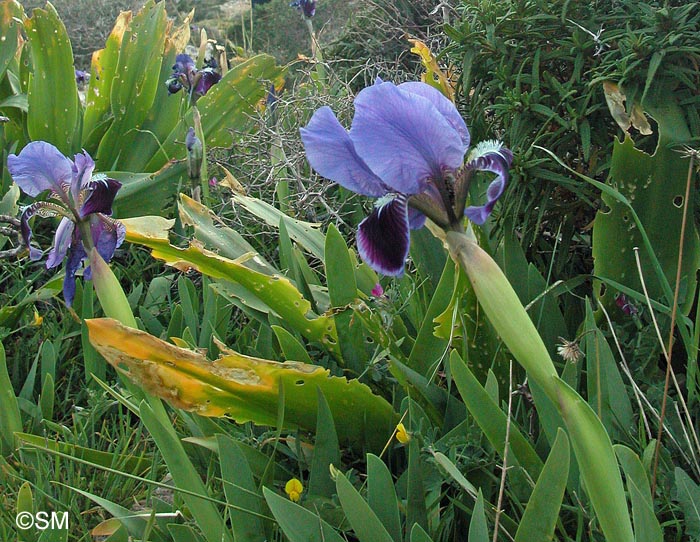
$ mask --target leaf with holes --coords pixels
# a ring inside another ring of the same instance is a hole
[[[697,230],[692,219],[694,206],[694,191],[690,190],[690,201],[684,202],[690,160],[678,152],[681,145],[688,142],[690,134],[680,107],[669,99],[661,105],[646,107],[658,124],[658,144],[653,156],[637,148],[628,134],[622,142],[615,141],[608,184],[613,186],[627,199],[638,216],[665,275],[672,288],[676,280],[683,211],[686,202],[689,210],[682,249],[683,255],[679,303],[686,315],[692,304],[697,283],[695,273],[700,263],[700,243]],[[642,237],[628,206],[604,192],[602,198],[604,205],[597,213],[593,230],[594,274],[620,283],[637,291],[642,291],[634,251],[634,247],[645,247]],[[647,251],[642,248],[639,253],[650,297],[654,300],[660,300],[664,291],[654,276],[654,268]],[[613,314],[623,315],[615,306],[617,291],[598,283],[598,297]]]
[[[318,389],[326,397],[339,440],[359,450],[364,447],[378,452],[391,437],[398,418],[390,404],[358,381],[330,375],[328,369],[297,362],[278,362],[245,356],[231,351],[213,362],[198,352],[177,347],[144,332],[126,327],[111,319],[93,319],[87,321],[91,343],[112,365],[150,393],[167,400],[176,407],[205,416],[228,416],[240,423],[248,421],[266,425],[276,425],[281,391],[284,397],[284,428],[314,431],[317,423]]]

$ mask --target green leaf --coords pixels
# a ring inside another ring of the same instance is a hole
[[[336,490],[345,515],[353,530],[360,542],[392,542],[392,538],[387,531],[379,519],[357,490],[353,486],[342,473],[337,473],[336,478]]]
[[[109,362],[150,393],[168,400],[177,407],[206,416],[229,416],[239,422],[251,421],[265,425],[276,425],[280,392],[284,388],[285,404],[285,426],[315,431],[317,419],[317,388],[322,390],[329,403],[338,436],[342,441],[360,449],[364,445],[373,450],[381,450],[395,427],[397,417],[388,401],[373,394],[367,386],[355,380],[348,382],[345,378],[330,376],[328,370],[316,366],[290,362],[283,363],[243,356],[232,351],[212,363],[201,353],[176,347],[146,333],[123,326],[111,319],[96,319],[88,321],[91,343]]]
[[[483,496],[481,490],[479,490],[475,506],[473,510],[469,528],[469,534],[468,538],[469,542],[490,542],[490,538],[488,533]]]
[[[273,325],[271,327],[276,336],[282,350],[285,359],[291,361],[300,361],[304,363],[312,364],[312,361],[308,353],[302,344],[290,333],[285,329],[279,326]]]
[[[633,520],[636,535],[635,542],[663,542],[663,533],[655,513],[649,481],[646,472],[638,455],[629,448],[622,445],[615,445],[614,449],[625,473],[628,491],[632,505]]]
[[[333,496],[335,485],[330,475],[330,465],[341,465],[338,437],[336,431],[333,416],[328,403],[323,393],[319,387],[318,392],[318,400],[316,430],[316,437],[313,450],[313,456],[309,481],[309,494],[323,496],[330,498]]]
[[[344,542],[343,538],[326,522],[317,515],[264,487],[263,494],[270,509],[285,535],[292,542]]]
[[[408,445],[408,479],[406,513],[406,524],[409,525],[417,524],[426,529],[428,524],[425,498],[426,498],[425,486],[423,478],[423,469],[425,468],[421,461],[420,454],[420,446],[417,439],[412,438]]]
[[[0,344],[0,402],[3,406],[3,413],[0,417],[0,455],[7,456],[11,454],[15,448],[15,433],[22,432],[22,422],[19,408],[7,367],[5,351],[1,342]]]
[[[26,33],[31,47],[33,70],[29,80],[28,99],[27,129],[32,140],[43,140],[53,144],[65,155],[71,155],[79,150],[80,142],[80,107],[75,76],[73,56],[70,41],[64,25],[52,5],[48,2],[46,9],[34,9],[32,17],[25,20]]]
[[[262,496],[258,491],[255,485],[250,467],[243,453],[232,438],[224,435],[217,435],[216,440],[218,447],[222,480],[227,502],[235,505],[238,507],[229,509],[235,540],[243,540],[253,542],[265,542],[265,532],[260,518],[253,515],[262,513]],[[250,510],[253,514],[247,514],[239,509]]]
[[[527,370],[529,378],[534,381],[557,407],[567,427],[583,481],[605,536],[617,542],[633,542],[633,534],[620,473],[609,436],[591,408],[576,391],[559,378],[547,350],[512,287],[496,263],[473,241],[463,234],[448,231],[447,242],[452,256],[467,273],[481,305],[490,321],[518,362]],[[463,399],[468,400],[460,388]]]
[[[123,34],[118,60],[110,88],[110,107],[113,120],[109,128],[102,138],[96,153],[96,159],[104,169],[122,169],[121,164],[132,150],[137,133],[136,129],[142,126],[153,103],[157,88],[162,84],[159,79],[163,57],[167,19],[163,2],[156,4],[150,0],[133,19]]]
[[[436,461],[450,476],[453,480],[457,482],[461,488],[474,498],[477,494],[477,488],[467,480],[465,476],[461,473],[454,463],[446,456],[442,453],[431,450]]]
[[[679,247],[684,251],[680,277],[683,282],[679,303],[685,315],[691,308],[697,283],[695,273],[700,263],[700,243],[694,221],[688,221],[682,247],[679,246],[684,204],[692,211],[694,207],[694,191],[690,190],[688,202],[684,202],[690,160],[677,151],[678,147],[688,143],[690,136],[682,110],[673,100],[671,91],[665,95],[663,105],[648,110],[658,123],[659,139],[655,153],[650,155],[636,148],[629,134],[623,142],[615,141],[608,184],[616,188],[626,201],[621,200],[605,192],[601,195],[604,205],[596,215],[593,231],[594,274],[616,281],[634,290],[641,291],[641,284],[637,270],[634,248],[644,245],[643,236],[628,205],[633,209],[642,225],[655,256],[651,257],[645,249],[639,252],[642,269],[649,273],[657,262],[662,267],[656,271],[663,273],[670,284],[675,284],[678,263]],[[616,289],[608,287],[603,290],[599,285],[599,298],[612,314],[620,314],[615,304]],[[658,281],[646,279],[650,299],[659,300],[667,294],[667,304],[672,299]]]
[[[133,474],[140,474],[152,467],[152,463],[150,459],[143,457],[137,457],[126,455],[116,454],[79,446],[74,444],[52,440],[44,436],[30,434],[19,432],[15,435],[20,443],[26,443],[39,448],[62,453],[103,467],[112,468],[121,468]]]
[[[358,293],[353,264],[346,243],[335,226],[331,224],[326,235],[325,252],[325,260],[326,274],[331,305],[334,309],[335,326],[338,334],[339,345],[345,365],[355,376],[362,373],[369,358],[364,330],[360,319],[355,317],[353,307],[358,301]]]
[[[700,488],[691,478],[687,473],[677,466],[674,470],[676,489],[676,498],[679,503],[682,510],[685,522],[685,535],[691,539],[698,539],[700,536]]]
[[[99,142],[112,121],[110,104],[111,86],[116,74],[118,59],[124,34],[131,21],[132,16],[130,11],[120,13],[108,38],[104,49],[94,52],[92,58],[91,71],[94,75],[90,80],[86,98],[86,103],[83,121],[83,131],[82,144],[92,155],[96,153]]]
[[[335,326],[332,317],[328,315],[318,316],[312,313],[310,304],[287,278],[277,275],[269,276],[251,269],[246,265],[247,257],[230,260],[193,244],[185,250],[172,246],[162,228],[170,226],[161,219],[149,217],[138,220],[134,219],[124,221],[127,231],[127,240],[153,249],[152,255],[180,269],[193,267],[210,277],[238,283],[246,289],[249,294],[257,298],[273,310],[277,316],[293,329],[309,340],[321,342],[331,353],[337,353],[338,349]]]
[[[410,354],[408,364],[414,370],[427,377],[429,369],[434,367],[435,363],[442,358],[446,350],[448,341],[434,334],[435,319],[444,312],[449,305],[452,298],[456,278],[454,262],[448,259],[445,264],[440,280],[431,298],[430,304],[423,320],[413,348]]]
[[[182,444],[171,427],[166,427],[160,417],[156,415],[150,406],[144,401],[139,405],[140,417],[153,438],[167,465],[176,487],[181,487],[203,496],[208,496],[208,492],[202,481],[200,476],[187,456]],[[233,542],[231,535],[215,505],[210,501],[199,498],[184,492],[181,496],[187,505],[202,532],[207,540],[215,540],[223,542]]]
[[[20,21],[24,18],[22,8],[19,3],[12,1],[6,0],[0,3],[0,79],[3,77],[10,63],[16,54],[19,40],[21,25]]]
[[[559,429],[558,433],[546,462],[538,479],[519,525],[515,538],[515,542],[549,542],[554,539],[554,533],[566,487],[569,469],[570,452],[568,438],[563,430]]]
[[[184,194],[180,194],[178,209],[180,218],[183,224],[193,226],[195,238],[203,243],[205,248],[212,250],[229,259],[235,259],[247,254],[255,254],[255,258],[247,260],[247,266],[257,271],[270,275],[278,272],[276,268],[268,262],[236,231],[225,226],[221,220],[215,213],[205,206]]]
[[[241,205],[248,211],[264,221],[269,225],[273,227],[279,227],[280,221],[283,219],[290,238],[303,247],[315,257],[321,261],[325,261],[324,253],[325,241],[325,237],[322,232],[318,230],[318,225],[302,221],[289,217],[273,206],[259,199],[240,195],[235,193],[232,197],[234,202]]]
[[[410,534],[410,542],[433,542],[427,532],[418,524],[414,524]]]
[[[450,367],[452,376],[465,404],[479,426],[493,447],[497,450],[503,450],[506,432],[507,416],[492,399],[487,392],[476,379],[473,374],[462,360],[456,351],[453,351],[450,360]],[[511,424],[510,433],[509,448],[516,463],[527,471],[532,479],[538,477],[543,467],[541,460],[530,443],[515,426]],[[513,461],[509,457],[509,464],[513,466]]]
[[[384,462],[377,455],[367,454],[367,493],[368,503],[394,541],[401,542],[401,524],[399,508],[399,504],[391,474]]]
[[[613,440],[624,440],[630,435],[634,426],[632,406],[614,357],[609,345],[601,331],[596,326],[593,312],[590,303],[586,303],[586,309],[585,330],[582,334],[584,338],[588,391],[587,397],[589,402],[603,423]]]

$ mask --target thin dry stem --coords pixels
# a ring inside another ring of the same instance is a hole
[[[671,362],[672,351],[674,342],[674,330],[676,321],[678,300],[680,288],[682,263],[683,259],[683,250],[687,217],[688,203],[694,163],[694,154],[690,158],[687,178],[679,243],[679,248],[673,304],[671,308],[671,323],[669,332],[668,347],[666,353],[666,360],[667,364],[666,371],[662,403],[660,415],[660,423],[657,435],[657,440],[654,457],[651,491],[653,497],[655,493],[657,477],[657,471],[661,445],[662,427],[664,420],[672,371]]]
[[[497,542],[498,531],[499,527],[500,516],[502,512],[502,505],[504,494],[507,471],[507,461],[509,450],[509,440],[512,406],[513,368],[512,359],[509,365],[509,383],[508,406],[506,425],[503,459],[502,472],[500,483],[498,499],[495,514],[493,540],[493,542]]]

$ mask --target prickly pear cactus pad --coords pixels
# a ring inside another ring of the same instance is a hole
[[[653,155],[636,148],[631,136],[627,132],[624,141],[615,141],[608,184],[627,198],[640,219],[671,289],[675,288],[686,188],[688,180],[689,158],[683,154],[683,144],[689,140],[690,134],[680,108],[673,102],[646,108],[649,115],[656,120],[658,128],[658,144]],[[602,194],[603,205],[596,215],[593,233],[594,272],[596,276],[614,281],[639,292],[642,290],[633,248],[638,247],[642,269],[650,297],[670,305],[673,299],[664,299],[663,291],[639,230],[628,207],[608,194]],[[700,248],[697,231],[693,218],[694,192],[691,188],[684,239],[679,300],[680,307],[687,313],[692,303],[697,283],[695,273],[699,266]],[[615,304],[618,291],[600,281],[596,289],[598,298],[611,313],[622,314]]]

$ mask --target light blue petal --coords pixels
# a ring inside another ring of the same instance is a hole
[[[466,148],[460,135],[430,101],[416,93],[400,89],[392,83],[386,82],[365,88],[358,95],[355,101],[355,114],[350,132],[350,137],[358,154],[377,176],[397,192],[411,195],[423,192],[427,177],[440,178],[446,169],[455,169],[462,165]]]
[[[13,179],[22,190],[28,195],[34,197],[49,189],[60,196],[68,204],[66,192],[70,185],[73,175],[73,162],[63,155],[55,146],[43,141],[33,141],[23,148],[19,155],[10,154],[7,159],[8,169]]]
[[[65,217],[63,217],[56,230],[54,241],[54,245],[50,251],[47,258],[46,265],[47,268],[54,268],[62,263],[70,246],[74,228],[75,226],[72,220]]]
[[[464,147],[468,149],[470,142],[470,135],[468,129],[464,120],[457,110],[454,104],[437,89],[428,84],[420,82],[408,82],[398,85],[398,88],[421,96],[429,100],[443,116],[456,132],[460,135]]]
[[[82,153],[76,154],[74,158],[73,173],[73,177],[71,183],[71,191],[74,202],[78,202],[80,190],[85,188],[91,180],[95,165],[94,161],[86,151]]]
[[[338,121],[329,107],[322,107],[315,112],[307,126],[300,129],[301,137],[309,163],[316,172],[350,190],[363,195],[374,197],[380,197],[391,191],[359,156],[347,132]]]

